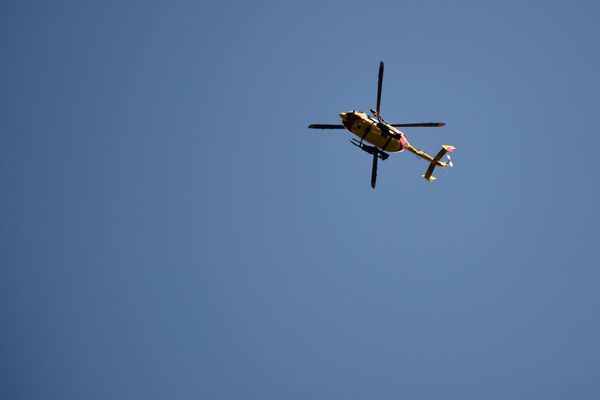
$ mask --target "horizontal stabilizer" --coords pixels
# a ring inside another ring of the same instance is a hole
[[[442,147],[448,152],[452,153],[456,148],[454,146],[450,145],[443,145]]]
[[[423,177],[430,182],[434,182],[436,178],[432,175],[434,170],[436,166],[444,167],[453,165],[450,163],[440,162],[440,160],[446,153],[455,151],[455,147],[450,145],[443,145],[442,148],[431,161],[429,166]]]

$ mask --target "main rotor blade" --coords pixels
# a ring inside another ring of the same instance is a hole
[[[446,125],[445,123],[441,122],[428,122],[426,123],[416,123],[396,124],[390,124],[394,127],[442,127]]]
[[[378,80],[377,102],[376,105],[376,111],[380,116],[380,107],[382,90],[382,86],[384,69],[384,65],[383,61],[380,61],[379,71]]]
[[[377,176],[377,169],[378,155],[377,151],[374,151],[373,154],[372,174],[371,177],[371,186],[374,190],[375,189]]]
[[[344,129],[344,126],[340,124],[312,124],[308,126],[308,128],[317,129]]]

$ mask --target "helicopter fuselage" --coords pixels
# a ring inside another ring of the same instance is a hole
[[[345,128],[363,141],[369,142],[385,152],[400,152],[410,147],[410,145],[401,131],[383,121],[379,121],[363,112],[357,111],[339,113],[340,117]]]

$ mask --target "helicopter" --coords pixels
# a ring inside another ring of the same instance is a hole
[[[404,134],[397,128],[404,127],[442,127],[447,124],[440,122],[390,124],[380,114],[382,88],[384,69],[384,64],[381,60],[379,67],[376,109],[370,109],[371,115],[355,110],[340,113],[341,124],[310,124],[307,128],[316,129],[346,129],[361,139],[352,138],[350,142],[362,150],[372,155],[371,186],[374,190],[376,185],[378,159],[384,161],[389,157],[389,153],[401,152],[407,150],[419,157],[429,161],[429,166],[425,173],[421,176],[431,183],[437,179],[433,175],[435,167],[454,167],[448,153],[452,153],[456,147],[449,145],[443,145],[441,150],[433,157],[424,151],[411,145]],[[449,161],[440,161],[445,155]]]

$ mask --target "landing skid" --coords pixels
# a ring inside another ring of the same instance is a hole
[[[364,144],[363,142],[356,139],[351,139],[350,142],[364,151],[370,154],[375,155],[379,158],[383,160],[386,160],[389,156],[389,154],[384,152],[375,146],[372,146]]]
[[[375,190],[377,175],[377,163],[379,158],[385,161],[390,155],[381,150],[377,147],[364,144],[363,142],[356,139],[351,139],[350,142],[354,145],[358,147],[362,150],[372,155],[373,157],[372,167],[371,182],[371,187]]]

